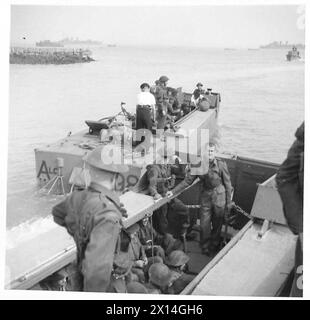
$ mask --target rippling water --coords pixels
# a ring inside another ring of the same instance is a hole
[[[261,50],[255,51],[241,50],[227,51],[218,49],[168,48],[105,47],[93,49],[93,57],[98,61],[87,64],[65,65],[10,65],[9,145],[7,224],[9,228],[34,217],[33,211],[40,212],[40,199],[33,195],[36,186],[35,175],[35,163],[33,149],[62,138],[70,131],[75,132],[85,127],[84,119],[96,119],[118,112],[121,101],[125,101],[128,107],[134,109],[135,101],[141,83],[146,81],[152,84],[160,75],[165,74],[170,78],[169,85],[175,87],[183,86],[183,91],[191,92],[198,81],[220,93],[222,98],[220,115],[221,141],[221,150],[241,155],[279,163],[283,160],[290,145],[294,139],[294,132],[304,118],[304,61],[288,62],[285,59],[286,50]]]

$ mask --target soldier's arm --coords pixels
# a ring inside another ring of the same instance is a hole
[[[148,190],[149,190],[149,194],[154,197],[157,193],[158,195],[157,186],[158,173],[157,170],[153,167],[147,169],[147,176],[149,181],[149,185]]]
[[[172,190],[172,193],[175,194],[181,191],[190,185],[196,180],[197,176],[195,175],[186,174],[184,179]]]
[[[223,184],[225,188],[226,192],[226,205],[230,204],[231,202],[232,187],[231,182],[230,176],[227,165],[225,162],[222,162],[222,178]]]
[[[100,215],[95,216],[94,221],[94,227],[91,233],[90,238],[85,254],[85,258],[82,264],[82,269],[84,277],[84,291],[97,292],[106,292],[110,282],[116,245],[120,230],[120,223],[118,218],[116,218],[118,214],[112,209],[107,207]]]
[[[65,200],[56,205],[52,208],[52,213],[55,224],[56,223],[61,226],[65,226],[65,221],[64,221],[66,214],[66,206],[65,201],[67,200]]]

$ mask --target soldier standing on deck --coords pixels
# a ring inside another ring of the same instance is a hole
[[[172,194],[177,193],[194,182],[198,176],[202,183],[201,187],[200,202],[200,242],[203,253],[208,255],[215,251],[219,247],[220,241],[221,230],[224,220],[225,210],[229,213],[232,207],[231,195],[232,189],[229,172],[226,163],[220,160],[215,158],[215,145],[211,143],[209,145],[209,169],[206,174],[197,176],[195,175],[187,175],[184,180],[180,183],[172,190]]]
[[[293,284],[290,295],[294,297],[301,297],[303,292],[301,287],[298,282],[300,281],[302,275],[303,255],[303,193],[304,171],[304,121],[297,130],[295,134],[296,139],[295,141],[289,150],[287,157],[280,167],[276,176],[277,187],[283,204],[283,210],[289,227],[294,234],[299,236],[298,237],[295,256],[295,274]]]
[[[74,239],[77,249],[77,264],[80,280],[73,290],[97,292],[106,292],[109,288],[113,267],[113,263],[117,249],[117,245],[121,228],[121,222],[122,216],[126,216],[126,212],[122,206],[117,195],[114,191],[116,173],[120,172],[124,172],[128,170],[127,166],[123,165],[113,164],[107,165],[103,163],[101,155],[102,151],[102,146],[92,152],[87,156],[86,161],[90,167],[91,183],[87,190],[79,191],[75,191],[62,202],[55,206],[52,210],[55,222],[60,225],[66,228],[68,232]]]

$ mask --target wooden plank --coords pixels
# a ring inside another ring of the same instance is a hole
[[[253,224],[233,247],[209,270],[205,276],[193,290],[192,294],[197,295],[234,296],[275,296],[287,278],[294,265],[294,255],[296,243],[296,238],[286,226],[274,225],[260,240],[257,236],[261,226]]]

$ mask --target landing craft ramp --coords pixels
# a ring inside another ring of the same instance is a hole
[[[252,209],[251,214],[254,218],[263,219],[263,224],[250,220],[244,227],[217,255],[198,275],[180,294],[223,296],[276,296],[280,294],[287,279],[294,266],[295,249],[297,238],[288,228],[283,212],[279,194],[276,189],[275,180],[275,176],[273,176],[266,181],[258,186],[258,188]]]

